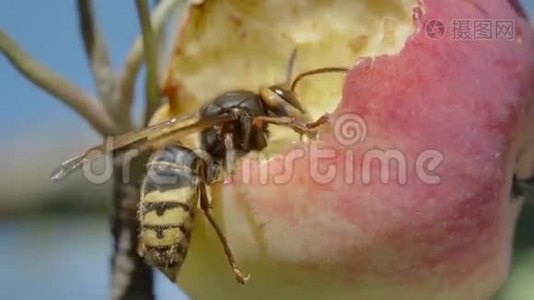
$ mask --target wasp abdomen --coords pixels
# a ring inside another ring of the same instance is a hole
[[[161,269],[171,278],[177,273],[186,256],[191,236],[195,210],[197,206],[199,195],[198,165],[201,161],[191,150],[180,147],[166,149],[156,154],[150,161],[147,175],[143,184],[139,212],[139,216],[141,228],[140,239],[144,258],[150,263]]]

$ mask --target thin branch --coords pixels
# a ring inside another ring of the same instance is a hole
[[[112,232],[114,243],[114,249],[112,259],[111,293],[110,300],[153,300],[155,297],[153,291],[153,274],[152,270],[137,253],[139,225],[137,217],[137,207],[140,196],[140,190],[139,183],[145,171],[146,157],[142,156],[134,159],[131,163],[130,175],[132,179],[128,184],[124,182],[123,174],[124,170],[123,165],[123,160],[119,159],[115,160],[114,177],[114,182],[113,213],[111,218]]]
[[[146,83],[145,81],[146,97],[145,123],[147,123],[152,115],[156,110],[160,103],[159,101],[159,97],[157,77],[158,73],[157,48],[155,35],[152,26],[149,7],[147,0],[136,0],[136,5],[139,17],[143,38],[144,58],[146,66]]]
[[[118,88],[118,78],[112,69],[110,62],[107,46],[102,33],[98,25],[94,14],[92,0],[78,0],[78,10],[80,31],[82,36],[88,61],[89,62],[99,97],[108,111],[116,121],[123,132],[131,128],[130,110],[120,107],[120,96]]]
[[[17,70],[28,79],[47,92],[60,100],[70,107],[87,120],[97,131],[103,135],[112,135],[117,133],[118,129],[117,125],[98,101],[64,78],[36,61],[27,54],[4,32],[0,29],[0,50]]]
[[[122,73],[120,82],[121,86],[121,107],[131,107],[134,96],[134,92],[135,82],[143,61],[144,50],[143,49],[143,40],[142,36],[138,36],[132,46],[127,56],[124,68]],[[161,32],[166,20],[170,14],[181,2],[186,2],[183,0],[164,0],[160,1],[152,14],[152,26],[157,34]]]
[[[91,0],[78,0],[78,9],[80,24],[80,30],[82,34],[85,50],[92,68],[98,88],[104,87],[103,82],[109,82],[113,77],[113,73],[111,70],[110,62],[107,47],[100,30],[98,26],[95,22],[94,14]],[[100,95],[109,95],[108,91],[104,90],[99,92]],[[103,101],[110,101],[107,99],[100,99]]]

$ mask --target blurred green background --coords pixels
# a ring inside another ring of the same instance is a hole
[[[509,281],[503,289],[496,299],[501,300],[511,300],[534,299],[534,212],[534,202],[530,201],[531,203],[524,206],[516,230],[513,258],[513,264]]]
[[[78,174],[59,184],[49,182],[48,173],[62,161],[100,140],[87,124],[60,103],[28,82],[12,69],[4,57],[0,56],[0,159],[0,299],[106,299],[108,291],[109,267],[108,263],[111,246],[108,223],[110,195],[109,185],[96,186],[87,182]],[[0,27],[17,40],[31,55],[90,92],[95,92],[78,33],[78,21],[75,12],[75,1],[54,1],[20,0],[0,2]],[[522,213],[517,229],[511,278],[497,299],[504,300],[534,299],[534,206],[526,206]],[[133,1],[118,1],[96,0],[95,5],[110,47],[114,67],[119,67],[138,31],[138,26]],[[184,299],[184,295],[159,275],[156,283],[158,299]],[[534,14],[534,1],[523,0],[532,17]],[[140,101],[137,101],[136,112],[140,112]],[[138,89],[138,100],[143,93]]]

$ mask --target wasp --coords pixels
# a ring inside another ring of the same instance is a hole
[[[315,69],[299,74],[291,83],[291,73],[295,52],[292,53],[289,63],[286,82],[263,88],[258,93],[246,90],[236,90],[221,94],[195,112],[173,118],[138,131],[131,132],[111,138],[111,142],[95,146],[82,154],[63,163],[51,175],[52,180],[57,181],[74,172],[92,160],[106,153],[120,154],[132,148],[142,152],[156,150],[147,163],[147,174],[143,180],[138,213],[140,225],[139,241],[139,254],[149,263],[159,268],[170,280],[174,281],[186,256],[191,237],[196,212],[199,207],[215,231],[221,243],[229,264],[238,282],[245,283],[250,276],[245,276],[237,264],[226,237],[211,213],[207,186],[219,181],[223,172],[231,172],[236,160],[252,151],[260,151],[267,146],[269,133],[268,128],[270,124],[289,127],[301,135],[305,135],[314,138],[318,128],[329,120],[327,114],[314,121],[310,121],[305,110],[296,96],[295,89],[298,82],[309,75],[333,72],[347,72],[346,68],[329,67]],[[201,152],[180,144],[185,134],[199,133]]]

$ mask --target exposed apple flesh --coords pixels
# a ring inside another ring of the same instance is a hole
[[[245,287],[236,283],[210,227],[199,217],[188,256],[178,279],[180,286],[194,299],[487,299],[497,291],[507,276],[513,228],[521,203],[510,199],[511,180],[514,172],[523,177],[532,175],[534,83],[534,33],[515,7],[505,0],[397,1],[228,1],[210,1],[192,7],[180,33],[165,85],[171,104],[160,110],[157,120],[192,109],[225,91],[242,88],[253,90],[284,80],[288,55],[295,46],[298,50],[296,73],[322,66],[354,66],[348,76],[326,75],[307,79],[297,91],[313,116],[332,112],[332,126],[324,128],[319,140],[310,144],[298,143],[295,135],[282,130],[275,133],[269,159],[262,156],[244,158],[232,183],[221,187],[213,205],[241,265],[252,277]],[[513,20],[516,34],[512,40],[472,41],[452,40],[451,24],[455,20]],[[365,185],[362,173],[365,155],[373,149],[395,149],[404,156],[407,167],[406,184],[397,183],[401,172],[392,168],[388,185],[380,182],[380,165],[370,165],[371,182]],[[336,121],[348,114],[357,114],[366,122],[367,134],[364,140],[347,146],[336,130]],[[443,21],[448,31],[440,40],[430,39],[423,27],[433,18]],[[422,153],[443,154],[439,164],[428,166],[428,159],[417,165]],[[333,165],[339,172],[327,183],[319,183],[317,178]],[[439,176],[439,184],[429,183],[417,171],[419,165],[427,176]],[[273,176],[282,173],[288,176],[281,183],[275,184]],[[313,158],[334,153],[333,157],[313,163]],[[347,153],[352,153],[354,159],[347,164]],[[347,183],[347,173],[355,176]]]

